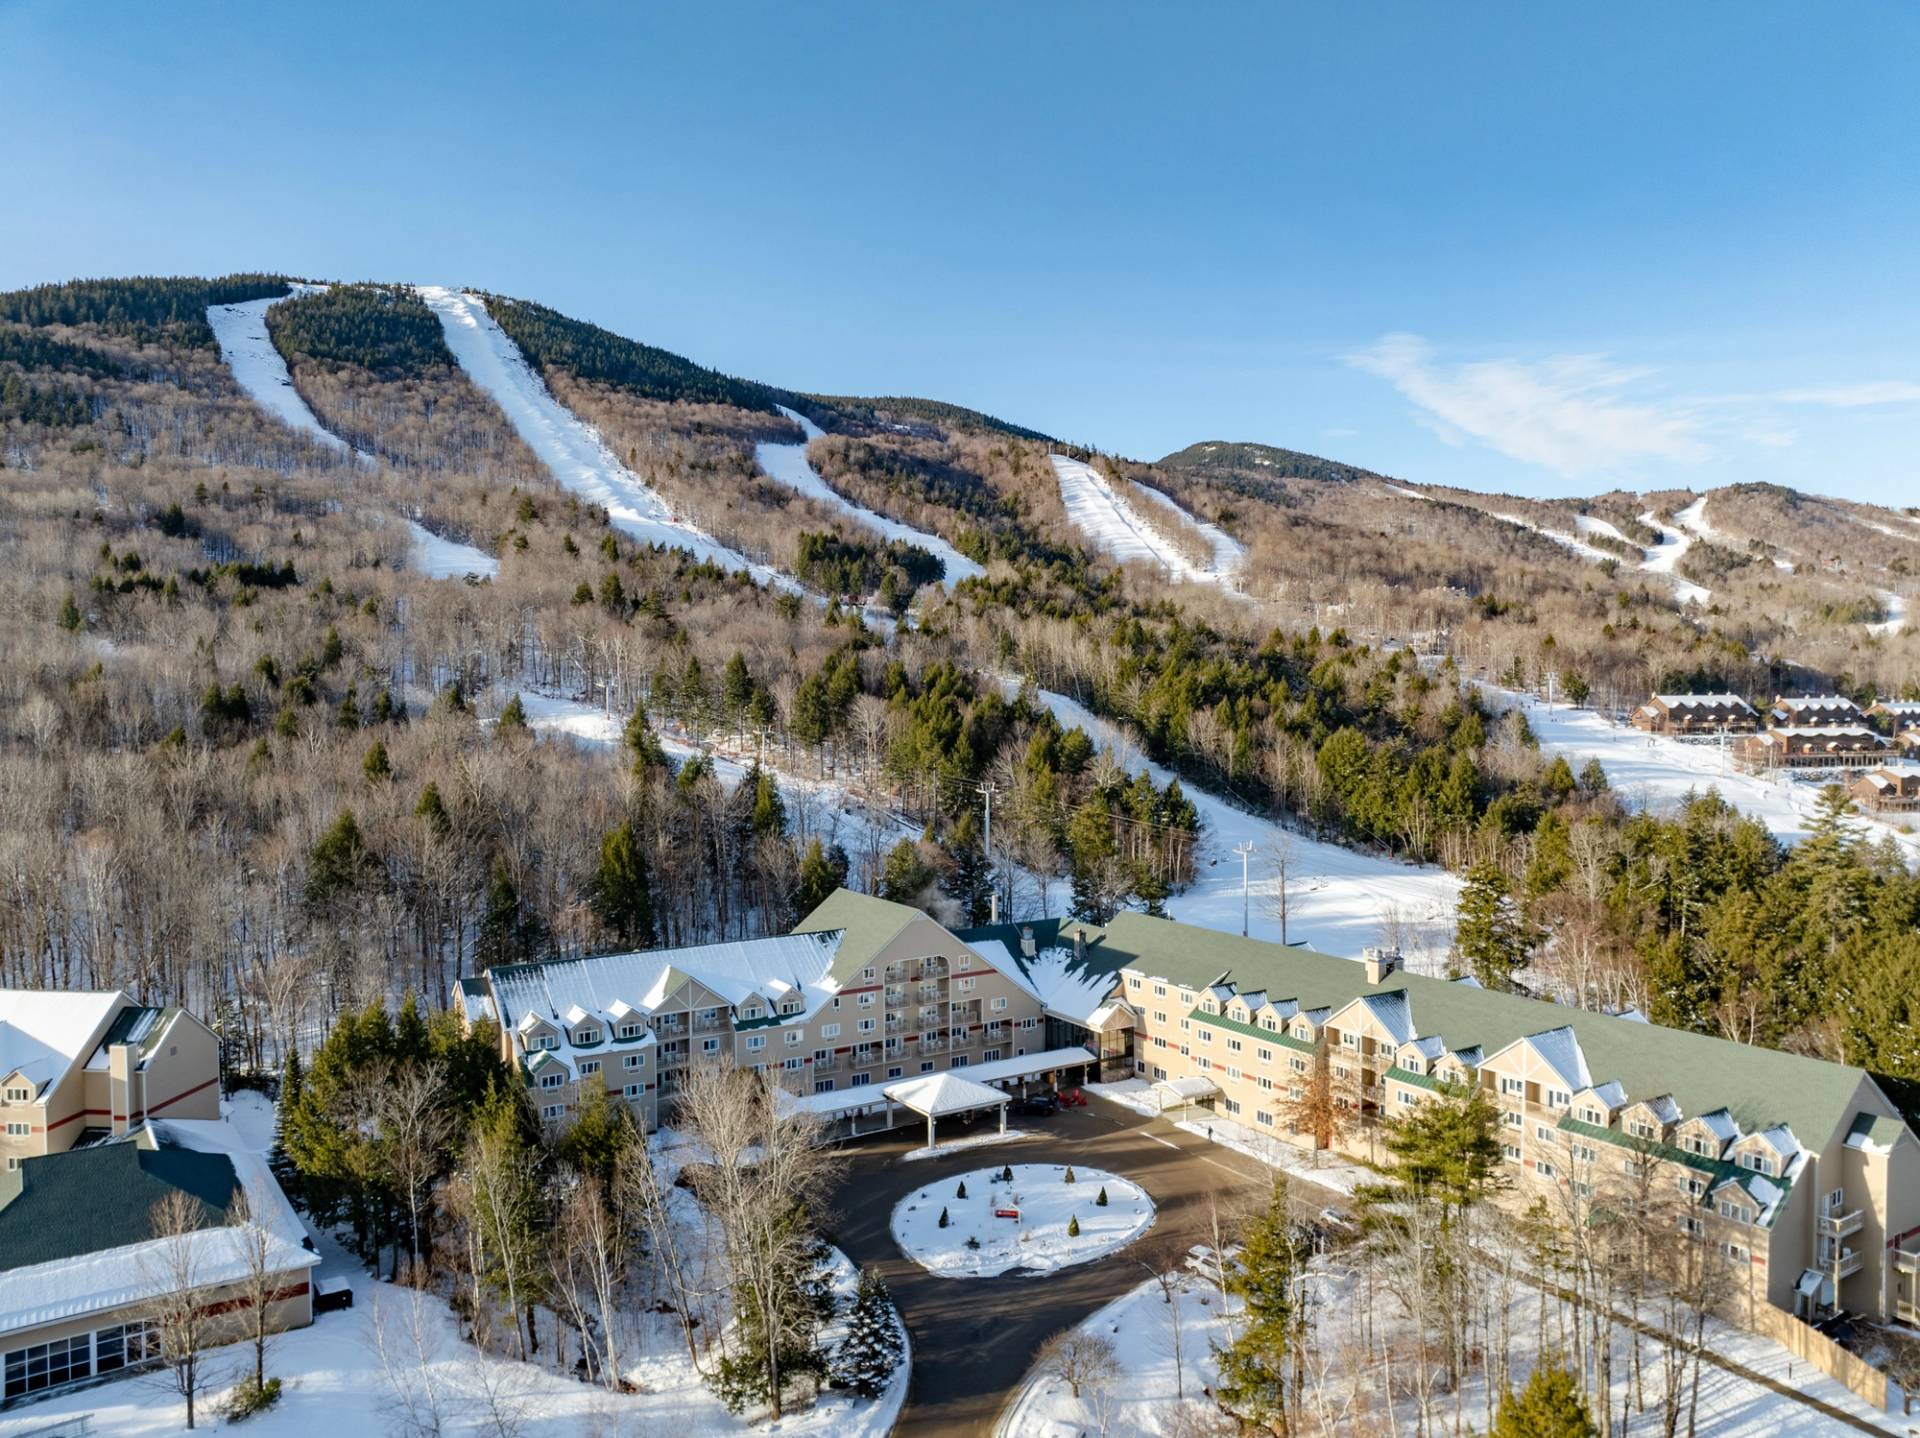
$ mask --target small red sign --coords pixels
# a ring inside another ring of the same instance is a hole
[[[994,1212],[994,1217],[1018,1220],[1021,1212],[1016,1208],[997,1208]]]

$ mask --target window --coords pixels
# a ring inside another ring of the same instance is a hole
[[[598,1033],[596,1029],[583,1027],[574,1031],[573,1042],[577,1045],[590,1045],[598,1041]]]
[[[8,1121],[5,1129],[7,1137],[22,1137],[30,1134],[31,1128],[30,1123],[17,1121]]]
[[[804,1031],[797,1029],[787,1030],[785,1037],[786,1046],[791,1048],[800,1046],[804,1040]]]
[[[1750,1250],[1744,1245],[1732,1241],[1728,1241],[1722,1244],[1722,1250],[1726,1258],[1733,1261],[1743,1263],[1749,1262],[1751,1257]]]
[[[1645,1120],[1636,1120],[1627,1126],[1630,1136],[1645,1140],[1652,1140],[1657,1138],[1657,1131],[1655,1125]]]
[[[638,1099],[644,1094],[644,1085],[637,1083],[629,1083],[623,1090],[625,1097],[629,1099]]]
[[[1583,1108],[1578,1115],[1580,1121],[1597,1127],[1606,1127],[1607,1121],[1605,1113],[1597,1109],[1591,1108]]]
[[[1257,1048],[1256,1055],[1259,1060],[1263,1062],[1271,1062],[1273,1058],[1273,1050],[1266,1048]]]
[[[1503,1157],[1510,1162],[1518,1162],[1521,1157],[1521,1151],[1518,1145],[1507,1144],[1503,1146]]]
[[[849,1088],[856,1088],[870,1085],[870,1073],[858,1073],[851,1076],[849,1082]]]
[[[968,977],[957,981],[958,992],[969,993],[975,990],[977,982],[976,978]]]
[[[1575,1143],[1570,1150],[1575,1161],[1592,1164],[1598,1161],[1598,1151],[1590,1145]]]
[[[642,1026],[633,1022],[621,1026],[618,1031],[620,1038],[624,1040],[638,1039],[642,1033]]]
[[[954,964],[957,971],[965,971],[971,968],[971,954],[964,952],[956,957]]]
[[[541,1087],[545,1089],[556,1089],[562,1086],[565,1081],[565,1075],[561,1072],[550,1072],[541,1077]]]
[[[954,1055],[950,1061],[950,1068],[957,1069],[966,1067],[969,1063],[969,1057],[965,1055]]]
[[[600,1073],[601,1064],[599,1060],[583,1060],[578,1067],[582,1076]]]
[[[860,1007],[870,1007],[874,1006],[876,995],[870,991],[861,993],[858,1000]]]
[[[1349,1080],[1352,1076],[1352,1071],[1347,1065],[1335,1065],[1333,1070],[1336,1077],[1342,1080]]]
[[[717,1037],[707,1037],[702,1040],[702,1052],[709,1054],[717,1053],[721,1044]],[[764,1037],[756,1036],[748,1040],[747,1046],[751,1049],[764,1047]]]
[[[563,1117],[565,1113],[565,1106],[561,1104],[544,1106],[541,1110],[542,1118],[548,1120],[557,1120]]]
[[[1243,1047],[1242,1043],[1239,1039],[1233,1038],[1229,1038],[1226,1042],[1227,1049],[1231,1052],[1238,1053],[1242,1051]]]
[[[981,1055],[983,1063],[991,1063],[999,1061],[1003,1055],[1001,1049],[986,1049]]]
[[[642,1054],[630,1054],[623,1057],[623,1066],[629,1070],[638,1070],[644,1068],[646,1056]]]
[[[817,1094],[834,1092],[834,1079],[828,1078],[814,1081],[813,1092]]]
[[[1592,1198],[1594,1191],[1593,1186],[1589,1183],[1576,1180],[1571,1185],[1573,1192],[1581,1198]]]
[[[5,1361],[5,1395],[8,1399],[87,1378],[92,1374],[92,1334],[83,1334],[9,1352]]]
[[[1553,1089],[1548,1089],[1546,1101],[1548,1106],[1563,1110],[1569,1107],[1571,1102],[1571,1095],[1564,1091]]]
[[[1290,1066],[1293,1071],[1297,1073],[1305,1073],[1308,1068],[1308,1063],[1304,1058],[1296,1056],[1290,1059]]]
[[[1537,1161],[1534,1166],[1537,1174],[1542,1177],[1553,1178],[1557,1175],[1555,1167],[1551,1162]]]
[[[1502,1119],[1505,1126],[1517,1129],[1523,1127],[1524,1123],[1523,1115],[1517,1111],[1504,1111]]]
[[[821,1033],[822,1039],[830,1039],[838,1037],[841,1031],[841,1026],[837,1023],[822,1025]]]
[[[1508,1096],[1523,1095],[1526,1087],[1524,1079],[1503,1076],[1499,1078],[1498,1090],[1501,1095]]]
[[[1153,994],[1158,997],[1166,997],[1168,990],[1164,984],[1155,984],[1153,987]]]
[[[29,1087],[8,1087],[5,1091],[5,1100],[10,1103],[26,1103],[31,1101],[32,1092]]]
[[[789,1072],[801,1070],[805,1063],[805,1059],[800,1056],[792,1056],[784,1059],[784,1068]]]
[[[893,1066],[888,1069],[887,1076],[890,1080],[902,1077],[903,1071],[901,1067],[897,1066]]]
[[[1358,1049],[1360,1041],[1360,1035],[1356,1032],[1347,1032],[1341,1035],[1342,1046]]]
[[[540,1036],[537,1047],[543,1050],[557,1050],[559,1043],[558,1036],[548,1033]]]
[[[1234,1080],[1238,1080],[1242,1078],[1242,1072],[1237,1066],[1227,1065],[1227,1071],[1228,1077]]]
[[[1203,1043],[1210,1044],[1213,1039],[1213,1034],[1210,1030],[1203,1027],[1199,1033],[1199,1040]]]
[[[1021,1020],[1021,1027],[1026,1030],[1031,1030],[1039,1026],[1039,1020],[1034,1017],[1026,1017]]]
[[[876,971],[874,967],[870,966],[863,969],[860,974],[860,977],[863,982],[873,982],[876,976]]]
[[[756,1034],[747,1036],[745,1046],[748,1051],[759,1051],[764,1049],[766,1041],[764,1035]],[[708,1040],[713,1047],[717,1049],[717,1040]]]
[[[1703,1231],[1703,1225],[1699,1219],[1691,1216],[1682,1216],[1678,1221],[1678,1226],[1684,1233],[1696,1237],[1700,1236]]]
[[[1536,1139],[1543,1142],[1552,1143],[1558,1138],[1556,1132],[1552,1127],[1541,1124],[1536,1124],[1535,1131]]]
[[[1272,1127],[1275,1122],[1274,1116],[1271,1112],[1262,1110],[1263,1111],[1257,1111],[1256,1116],[1259,1123],[1265,1126]]]
[[[931,1073],[935,1067],[935,1063],[930,1060],[925,1060],[920,1062],[919,1067],[919,1073]]]
[[[1774,1165],[1772,1159],[1763,1154],[1754,1151],[1750,1151],[1741,1157],[1741,1165],[1753,1171],[1766,1175],[1772,1175],[1774,1171]]]
[[[1008,1005],[1006,997],[994,997],[991,1002],[991,1010],[995,1012],[1000,1012],[1005,1011]]]
[[[875,1031],[876,1027],[876,1020],[869,1018],[861,1018],[857,1024],[857,1029],[859,1033],[870,1033]]]
[[[1401,1088],[1396,1091],[1397,1101],[1403,1105],[1410,1106],[1417,1104],[1419,1100],[1418,1095],[1413,1091],[1405,1088]]]
[[[740,1013],[741,1017],[746,1020],[754,1020],[760,1018],[762,1014],[761,1006],[756,1003],[747,1005],[741,1008]],[[709,1010],[704,1012],[702,1016],[704,1018],[706,1014],[713,1012]]]
[[[1721,1199],[1717,1206],[1719,1214],[1724,1218],[1738,1222],[1745,1223],[1750,1221],[1750,1214],[1744,1207],[1736,1203]]]

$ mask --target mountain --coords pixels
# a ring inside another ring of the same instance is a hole
[[[1297,479],[1329,484],[1351,484],[1366,480],[1388,482],[1385,476],[1336,461],[1297,451],[1251,442],[1205,441],[1163,457],[1157,464],[1164,468],[1188,471],[1221,480],[1256,486],[1279,480]]]

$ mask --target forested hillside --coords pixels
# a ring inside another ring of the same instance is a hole
[[[1483,977],[1594,1005],[1635,1004],[1664,1021],[1842,1056],[1920,1078],[1910,979],[1920,891],[1899,859],[1830,826],[1791,853],[1711,799],[1669,818],[1630,813],[1598,772],[1543,759],[1521,718],[1494,716],[1473,677],[1619,703],[1660,688],[1887,685],[1913,639],[1861,631],[1844,646],[1760,616],[1676,603],[1657,575],[1597,563],[1461,495],[1409,500],[1363,471],[1270,496],[1213,466],[1092,458],[1118,481],[1148,483],[1249,545],[1243,592],[1184,585],[1108,562],[1069,525],[1040,436],[963,410],[918,402],[813,400],[716,372],[522,302],[492,302],[559,398],[683,515],[806,584],[809,598],[632,538],[559,482],[453,360],[432,314],[404,286],[337,285],[270,308],[271,336],[314,414],[372,462],[318,445],[256,409],[194,328],[194,307],[285,292],[283,281],[227,280],[97,282],[0,297],[0,584],[11,618],[0,630],[0,840],[13,895],[0,929],[0,983],[113,984],[227,1013],[233,1038],[258,1053],[338,1010],[412,989],[441,1005],[449,978],[495,960],[779,930],[841,879],[977,922],[988,910],[981,785],[994,785],[993,839],[1005,902],[1103,917],[1119,906],[1156,907],[1190,878],[1208,841],[1184,786],[1197,786],[1320,838],[1442,864],[1469,877],[1457,963]],[[944,592],[930,557],[768,477],[756,449],[802,439],[775,404],[801,408],[829,430],[807,456],[839,494],[954,545],[986,570]],[[1182,777],[1159,786],[1053,719],[1038,689],[1082,700]],[[413,568],[407,519],[500,557],[491,581],[430,580]],[[598,750],[537,732],[544,704],[585,721],[609,713],[623,743]],[[837,595],[880,593],[903,618],[897,630],[867,625]],[[1731,533],[1766,496],[1714,497],[1706,513]]]

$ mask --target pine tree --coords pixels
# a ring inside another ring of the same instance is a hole
[[[423,821],[435,834],[443,836],[450,830],[451,821],[435,782],[430,780],[423,787],[414,809],[415,816]]]
[[[386,747],[382,741],[376,741],[366,752],[363,761],[363,772],[368,781],[374,783],[383,783],[393,778],[393,773]]]
[[[1065,1170],[1063,1181],[1066,1184],[1074,1184],[1078,1181],[1075,1173],[1070,1165]]]
[[[845,1335],[832,1356],[830,1372],[833,1385],[867,1398],[878,1398],[886,1389],[904,1354],[896,1308],[877,1269],[865,1268],[861,1273],[853,1308],[848,1316]]]
[[[1096,1206],[1109,1206],[1108,1194],[1103,1185],[1099,1190],[1095,1202]]]
[[[478,947],[483,966],[523,962],[533,957],[542,937],[542,927],[537,916],[525,910],[504,857],[497,857],[493,865],[478,937]]]
[[[632,766],[635,774],[640,775],[649,770],[669,770],[671,766],[667,756],[650,722],[644,705],[637,704],[624,730],[623,743],[633,757]]]
[[[975,927],[987,924],[991,917],[992,881],[990,863],[982,845],[981,828],[969,810],[950,829],[943,845],[951,865],[942,886],[948,896],[961,906],[966,924]]]
[[[947,1208],[943,1206],[937,1222],[937,1228],[944,1229],[950,1226],[950,1217]]]
[[[1456,949],[1475,978],[1491,989],[1509,989],[1514,972],[1526,962],[1529,945],[1528,934],[1510,895],[1510,884],[1503,870],[1491,860],[1483,860],[1469,869],[1458,905]]]
[[[1502,1400],[1489,1438],[1595,1438],[1598,1431],[1589,1414],[1582,1394],[1571,1373],[1554,1361],[1535,1368],[1523,1390],[1508,1394]]]
[[[794,901],[796,916],[803,917],[831,896],[833,892],[844,884],[848,867],[847,855],[837,844],[830,853],[824,849],[820,839],[816,837],[810,841],[801,863]]]
[[[644,848],[630,821],[625,821],[603,837],[598,865],[589,885],[590,903],[597,918],[617,942],[632,948],[644,948],[655,942],[655,915]]]
[[[964,1199],[968,1196],[964,1179],[958,1185],[955,1196],[958,1199]]]
[[[1066,1231],[1068,1237],[1077,1237],[1080,1233],[1080,1227],[1078,1222],[1077,1215],[1070,1215],[1069,1221]]]
[[[1217,1389],[1221,1404],[1245,1423],[1284,1432],[1290,1405],[1288,1380],[1290,1352],[1297,1339],[1294,1286],[1305,1256],[1288,1214],[1286,1179],[1276,1176],[1266,1210],[1248,1227],[1240,1253],[1227,1280],[1227,1291],[1242,1302],[1242,1322],[1231,1343],[1214,1347],[1219,1373]]]
[[[496,733],[503,737],[526,734],[530,731],[523,703],[520,694],[516,692],[511,696],[501,712],[496,723]]]
[[[77,632],[83,628],[84,620],[73,593],[70,591],[64,598],[59,610],[57,620],[59,627],[70,632]]]
[[[317,907],[352,893],[371,880],[375,863],[364,842],[353,811],[342,808],[333,824],[315,845],[309,855],[306,895],[308,905]]]

